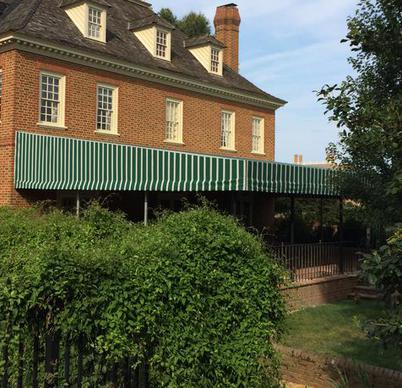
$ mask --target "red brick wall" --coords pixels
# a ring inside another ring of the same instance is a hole
[[[3,122],[0,129],[0,145],[1,149],[0,160],[2,164],[0,198],[0,205],[16,201],[19,197],[11,190],[12,174],[13,141],[15,129],[59,136],[66,136],[119,143],[131,144],[193,152],[259,159],[274,160],[275,112],[202,95],[86,67],[14,50],[0,54],[0,65],[3,69],[4,84],[3,89]],[[66,75],[66,106],[65,123],[67,130],[43,128],[38,126],[39,83],[39,74],[42,69]],[[118,128],[120,136],[95,134],[96,116],[96,86],[98,82],[118,86],[119,92]],[[183,133],[184,145],[165,144],[165,101],[167,97],[179,99],[184,102]],[[236,152],[229,152],[220,149],[220,117],[222,110],[230,110],[236,113]],[[251,129],[253,115],[265,118],[265,156],[251,154],[252,141]]]
[[[313,280],[294,284],[282,290],[287,299],[290,310],[296,310],[304,307],[331,303],[346,299],[358,283],[358,276],[352,275],[342,275],[332,277]]]

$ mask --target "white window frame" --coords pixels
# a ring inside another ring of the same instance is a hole
[[[155,42],[154,53],[155,57],[161,59],[170,61],[171,59],[171,35],[170,31],[157,27],[155,29]],[[165,34],[166,39],[165,46],[165,54],[164,56],[159,54],[158,51],[158,47],[159,43],[158,38],[159,33]]]
[[[170,143],[183,144],[183,101],[171,98],[167,98],[165,105],[165,118],[166,116],[165,123],[165,142]],[[172,122],[171,117],[169,117],[169,104],[175,104],[177,107],[177,119],[176,138],[169,138],[168,134],[170,129],[169,128],[169,122]]]
[[[0,71],[0,124],[2,120],[3,101],[3,85],[4,81],[3,76],[3,72],[1,68]]]
[[[65,104],[66,82],[66,76],[61,74],[50,72],[44,71],[40,71],[39,84],[39,118],[38,125],[43,126],[55,128],[66,129],[65,124]],[[59,88],[58,111],[57,122],[42,121],[42,100],[48,100],[42,98],[42,91],[43,93],[42,84],[42,78],[46,76],[49,77],[53,77],[59,79]]]
[[[222,110],[221,112],[220,137],[221,147],[219,147],[223,150],[236,151],[235,146],[235,112],[230,111],[226,110]],[[230,136],[227,140],[229,141],[224,141],[224,124],[225,116],[227,117],[229,114],[229,121],[226,120],[227,124],[228,122],[230,126],[229,130]]]
[[[252,153],[264,155],[265,153],[265,122],[264,118],[263,118],[256,116],[252,117]],[[259,134],[256,133],[256,128],[254,123],[259,122]],[[257,145],[257,141],[258,139],[258,143]]]
[[[90,3],[91,4],[87,4],[86,9],[86,37],[93,40],[106,43],[106,30],[107,14],[106,10],[96,6]],[[101,17],[100,20],[100,26],[99,37],[95,37],[90,35],[90,9],[96,10],[96,11],[100,12]]]
[[[119,135],[118,130],[118,87],[112,85],[101,83],[97,83],[96,88],[96,116],[95,131],[96,133],[112,135]],[[110,130],[106,129],[98,129],[98,125],[99,105],[99,88],[104,88],[112,91],[112,114],[111,121],[110,126],[111,124]]]
[[[216,47],[211,47],[210,70],[211,73],[216,74],[220,74],[221,56],[220,54],[221,50]]]

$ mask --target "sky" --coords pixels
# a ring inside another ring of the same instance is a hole
[[[324,84],[336,84],[353,72],[347,60],[351,53],[347,44],[341,44],[340,40],[346,36],[346,18],[354,14],[358,0],[237,0],[242,20],[240,35],[240,73],[261,88],[269,93],[288,101],[286,106],[277,111],[276,132],[276,161],[293,162],[293,154],[302,154],[305,162],[319,162],[325,160],[325,149],[329,143],[337,140],[338,132],[336,127],[324,114],[325,109],[317,100],[314,90],[319,90]],[[170,7],[179,17],[192,10],[204,12],[212,22],[216,7],[227,2],[216,0],[150,0],[156,12],[163,7]]]

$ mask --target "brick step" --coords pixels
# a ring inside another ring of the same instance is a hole
[[[375,287],[363,285],[359,285],[354,287],[353,291],[356,292],[375,295],[381,294],[381,292],[377,289]]]
[[[353,292],[348,295],[349,300],[350,299],[359,300],[382,300],[383,296],[381,293],[373,294],[369,293],[357,292]]]

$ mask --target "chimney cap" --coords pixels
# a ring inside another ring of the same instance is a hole
[[[220,6],[218,6],[218,8],[225,7],[237,7],[238,5],[234,3],[230,3]]]

